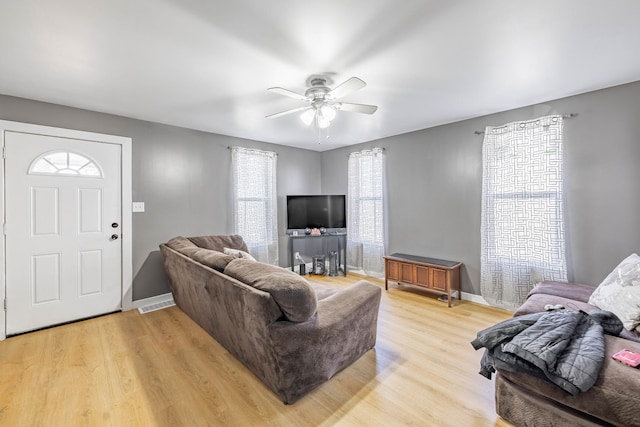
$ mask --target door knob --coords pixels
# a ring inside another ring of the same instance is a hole
[[[115,222],[111,224],[112,228],[116,228],[120,225],[116,222]]]
[[[114,234],[111,236],[111,240],[117,240],[119,238],[118,234]]]

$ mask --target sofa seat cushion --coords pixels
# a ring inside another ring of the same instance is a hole
[[[315,292],[309,283],[303,278],[291,271],[280,267],[260,262],[252,261],[241,258],[236,258],[228,264],[223,273],[248,285],[269,293],[278,305],[287,319],[292,322],[304,322],[315,314],[317,307],[317,300]]]
[[[600,374],[594,386],[585,392],[575,396],[570,395],[557,386],[543,379],[524,373],[511,372],[500,369],[500,375],[504,376],[507,380],[530,393],[548,398],[565,406],[615,425],[640,425],[640,412],[638,408],[640,404],[640,370],[629,367],[613,360],[611,355],[624,348],[640,352],[640,343],[632,343],[620,338],[605,335],[605,360]]]

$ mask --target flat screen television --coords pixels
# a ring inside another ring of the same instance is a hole
[[[287,228],[292,229],[319,228],[346,228],[346,218],[345,195],[289,195],[287,198]]]

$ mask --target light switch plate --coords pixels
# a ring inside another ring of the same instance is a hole
[[[144,202],[133,202],[132,205],[132,212],[136,213],[137,212],[145,212],[145,206]]]

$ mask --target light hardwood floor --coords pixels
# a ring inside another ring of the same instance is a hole
[[[114,314],[10,338],[0,343],[0,426],[360,426],[508,426],[494,411],[493,382],[477,374],[482,351],[475,352],[470,344],[477,331],[512,316],[508,312],[458,300],[452,308],[421,291],[393,285],[385,293],[383,281],[371,280],[383,289],[376,346],[355,363],[293,405],[284,405],[264,385],[175,306],[143,315],[135,311]],[[310,280],[344,286],[362,278],[352,274],[346,278],[315,278]]]

